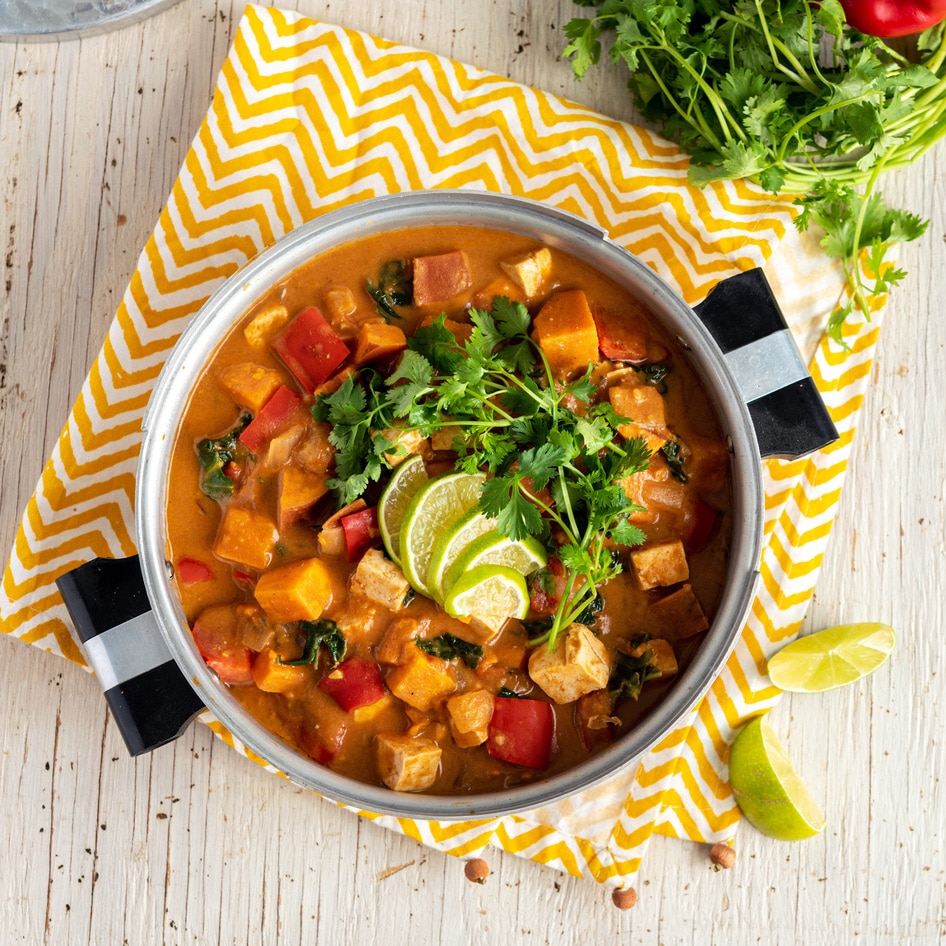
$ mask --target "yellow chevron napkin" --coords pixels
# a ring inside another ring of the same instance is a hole
[[[814,244],[794,232],[792,205],[737,181],[694,191],[686,185],[687,160],[656,135],[503,78],[447,59],[270,8],[248,7],[221,72],[215,95],[95,362],[22,520],[0,592],[3,632],[85,665],[54,583],[58,575],[94,557],[133,555],[134,480],[142,414],[162,362],[186,324],[215,288],[263,248],[291,229],[339,206],[384,193],[444,187],[464,187],[516,193],[559,206],[594,220],[697,303],[721,277],[764,264],[842,436],[838,443],[805,461],[766,463],[766,536],[760,589],[740,641],[718,680],[690,717],[641,760],[639,766],[571,799],[527,815],[460,823],[432,823],[361,814],[448,853],[470,857],[491,845],[598,882],[621,885],[638,870],[650,836],[657,832],[704,842],[731,836],[739,816],[725,777],[727,746],[743,719],[771,707],[779,696],[763,674],[766,656],[799,631],[833,520],[880,320],[850,325],[847,352],[825,341],[825,321],[843,288],[840,276]],[[202,719],[229,744],[251,756],[207,713]]]

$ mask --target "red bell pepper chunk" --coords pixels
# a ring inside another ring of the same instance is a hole
[[[264,405],[239,437],[240,442],[254,454],[259,454],[260,448],[286,425],[302,404],[301,398],[287,386],[281,386]]]
[[[317,387],[327,380],[350,354],[349,349],[315,307],[308,307],[301,312],[276,337],[271,347],[307,392],[313,393]]]
[[[380,532],[376,507],[370,507],[340,518],[340,523],[344,533],[347,558],[350,563],[359,560],[368,549],[380,542]]]
[[[175,573],[179,581],[183,584],[190,584],[210,580],[214,578],[214,573],[210,566],[203,562],[196,559],[186,558],[182,558],[177,563],[175,569]]]
[[[549,764],[555,727],[555,716],[551,704],[543,701],[521,698],[496,697],[486,745],[490,755],[502,760],[536,769],[545,769]]]
[[[209,668],[214,671],[223,683],[234,684],[247,684],[253,682],[253,672],[254,654],[249,648],[235,640],[214,620],[203,620],[199,616],[192,629],[192,634],[200,655]],[[221,609],[209,609],[213,612]]]
[[[594,306],[593,315],[598,334],[599,349],[605,358],[630,362],[644,362],[647,358],[647,332],[643,322],[636,314],[626,312],[614,313],[600,306]]]
[[[721,512],[701,499],[697,499],[695,504],[689,531],[685,538],[684,543],[686,551],[691,554],[701,551],[706,546]]]
[[[360,707],[370,705],[381,699],[385,692],[378,665],[356,658],[350,658],[329,672],[318,684],[320,689],[335,700],[342,709],[349,712]]]

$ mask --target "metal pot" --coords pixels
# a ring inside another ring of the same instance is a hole
[[[721,281],[694,311],[652,270],[610,240],[600,228],[572,214],[525,199],[484,192],[434,191],[404,193],[373,199],[330,213],[290,233],[227,281],[201,309],[168,358],[147,408],[138,473],[136,517],[139,557],[120,561],[96,560],[60,578],[59,586],[131,752],[146,752],[176,737],[205,705],[246,746],[302,786],[360,809],[430,820],[491,816],[536,808],[592,786],[633,763],[681,720],[720,672],[738,636],[754,594],[762,540],[763,496],[760,457],[804,455],[838,438],[761,271],[752,271]],[[607,749],[567,772],[502,791],[471,796],[440,796],[398,793],[343,777],[295,752],[246,713],[198,654],[172,583],[164,540],[168,465],[177,424],[194,384],[227,331],[268,290],[314,256],[348,241],[394,229],[446,224],[481,226],[528,236],[579,257],[641,300],[680,343],[713,400],[724,433],[731,445],[734,501],[733,534],[727,581],[715,619],[695,657],[654,711]]]

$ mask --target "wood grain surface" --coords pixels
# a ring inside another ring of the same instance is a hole
[[[769,717],[829,818],[825,835],[796,845],[780,844],[740,826],[735,868],[714,872],[703,846],[657,838],[637,878],[638,906],[621,913],[604,889],[498,852],[490,856],[491,876],[483,887],[466,882],[461,863],[361,820],[276,779],[213,739],[205,727],[193,727],[179,742],[135,761],[127,756],[94,678],[72,665],[10,639],[0,642],[0,940],[5,944],[373,944],[504,943],[739,944],[932,944],[946,941],[946,724],[946,515],[946,412],[942,387],[946,364],[946,151],[941,148],[885,183],[887,201],[932,218],[927,237],[900,252],[910,277],[892,298],[834,535],[808,620],[809,628],[862,619],[889,622],[900,632],[895,659],[866,681],[836,693],[783,699]],[[120,32],[54,44],[0,43],[0,231],[4,264],[0,297],[0,549],[10,549],[18,520],[82,383],[205,110],[243,5],[219,0],[186,0],[170,10]],[[582,11],[567,0],[335,0],[287,0],[282,6],[471,63],[582,102],[620,119],[633,117],[621,70],[598,70],[578,84],[560,58],[563,22]]]

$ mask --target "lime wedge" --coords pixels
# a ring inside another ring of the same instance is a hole
[[[523,540],[516,540],[500,535],[495,529],[473,540],[461,553],[447,571],[442,586],[448,590],[468,571],[482,565],[499,565],[511,568],[526,577],[547,564],[547,553],[534,538],[528,537]]]
[[[825,827],[825,819],[818,805],[796,772],[784,749],[771,728],[761,717],[756,717],[740,730],[731,749],[729,763],[730,784],[741,812],[757,829],[768,836],[781,840],[801,840],[819,834]]]
[[[465,513],[477,505],[481,486],[485,480],[485,475],[454,472],[431,478],[419,488],[413,497],[403,519],[399,536],[401,566],[408,581],[417,592],[431,596],[426,580],[433,551],[440,537]]]
[[[388,554],[395,563],[400,565],[400,530],[408,507],[415,494],[428,479],[423,459],[419,456],[413,456],[400,464],[383,492],[378,507],[378,521],[383,543]]]
[[[462,619],[476,617],[489,626],[498,627],[507,618],[525,619],[529,608],[529,596],[525,579],[521,573],[511,568],[498,565],[482,565],[468,571],[448,590],[444,603],[445,610],[450,616]]]
[[[773,684],[783,690],[797,692],[819,692],[847,685],[873,672],[884,662],[894,649],[896,638],[893,628],[879,623],[858,623],[829,628],[798,639],[787,645],[769,659],[767,669]]]
[[[427,584],[436,600],[442,602],[445,589],[445,576],[449,568],[473,541],[483,535],[496,530],[496,520],[485,515],[475,507],[461,516],[438,540],[432,554],[427,575]]]

